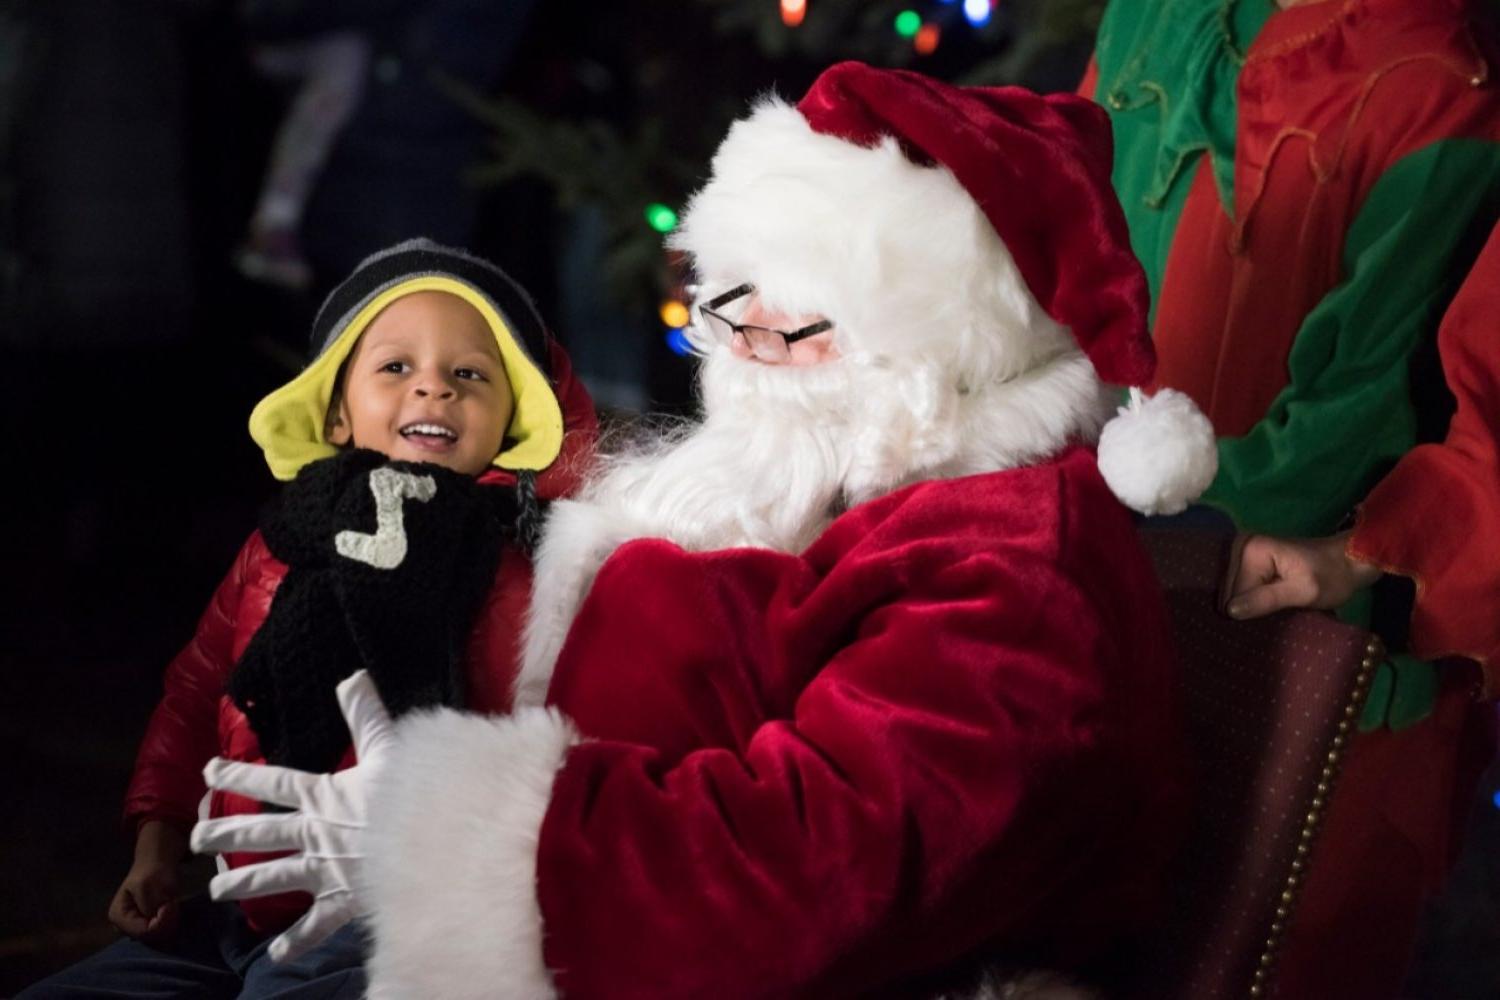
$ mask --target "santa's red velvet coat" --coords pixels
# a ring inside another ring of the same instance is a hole
[[[403,719],[392,764],[371,804],[374,995],[634,997],[830,997],[882,993],[989,944],[1028,950],[1033,961],[1083,962],[1149,917],[1155,881],[1182,817],[1174,660],[1160,594],[1127,512],[1104,486],[1091,451],[1076,447],[1031,467],[911,486],[849,510],[800,556],[750,548],[693,554],[660,539],[627,542],[605,562],[577,616],[551,681],[549,704],[489,719],[446,711]]]

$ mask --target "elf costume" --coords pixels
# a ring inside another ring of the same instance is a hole
[[[1204,499],[1230,514],[1241,529],[1287,536],[1325,536],[1354,520],[1350,553],[1417,582],[1409,648],[1426,659],[1463,655],[1490,669],[1500,648],[1495,430],[1481,420],[1497,403],[1493,316],[1454,307],[1437,342],[1447,384],[1469,416],[1455,416],[1446,445],[1415,447],[1442,429],[1419,427],[1418,406],[1443,311],[1500,213],[1500,99],[1493,77],[1497,48],[1486,5],[1455,0],[1329,0],[1278,10],[1271,0],[1113,0],[1101,24],[1095,59],[1082,87],[1110,112],[1116,138],[1115,182],[1153,292],[1153,336],[1160,359],[1156,383],[1181,389],[1201,405],[1219,434],[1220,473]],[[1340,861],[1315,870],[1301,907],[1305,947],[1289,947],[1283,977],[1310,996],[1377,996],[1396,989],[1419,899],[1445,872],[1476,778],[1492,752],[1492,712],[1473,704],[1479,685],[1467,669],[1396,654],[1378,673],[1363,719],[1367,733],[1354,746],[1325,838]],[[1368,622],[1370,594],[1363,594],[1343,614]],[[1365,963],[1357,974],[1325,959],[1331,953]],[[1359,911],[1386,913],[1383,921],[1359,920]]]
[[[1462,0],[1329,0],[1277,12],[1271,0],[1124,0],[1110,4],[1100,31],[1096,59],[1082,88],[1109,109],[1117,138],[1114,180],[1153,293],[1153,335],[1160,361],[1156,382],[1182,389],[1199,403],[1220,435],[1220,473],[1204,499],[1223,508],[1246,530],[1289,536],[1332,534],[1419,439],[1411,369],[1434,336],[1445,306],[1500,212],[1500,98],[1491,79],[1495,43]],[[1423,656],[1467,655],[1486,663],[1500,649],[1494,631],[1474,631],[1470,610],[1427,587],[1419,593],[1412,645]],[[1479,558],[1452,563],[1434,551],[1429,566],[1404,537],[1431,527],[1380,507],[1360,518],[1353,551],[1373,553],[1399,546],[1413,560],[1391,567],[1419,578],[1464,573],[1460,591],[1489,576],[1495,561]],[[1396,722],[1412,722],[1431,708],[1431,685],[1414,669]]]

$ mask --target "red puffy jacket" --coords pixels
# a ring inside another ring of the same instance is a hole
[[[265,762],[250,722],[226,694],[227,679],[264,619],[288,566],[272,555],[258,530],[248,538],[201,618],[192,639],[166,668],[163,696],[148,724],[125,799],[124,818],[134,830],[148,820],[165,820],[189,829],[197,820],[206,789],[200,771],[216,755],[239,761]],[[526,552],[508,546],[500,557],[494,586],[477,614],[468,646],[468,709],[479,712],[508,712],[519,653],[519,642],[531,586],[532,567]],[[591,399],[573,374],[565,353],[554,344],[549,361],[567,432],[558,458],[537,476],[538,496],[549,499],[572,493],[592,452],[597,427]],[[263,934],[286,928],[311,905],[306,893],[293,893],[241,901],[250,927]],[[209,817],[259,812],[257,801],[215,790],[208,801]],[[480,482],[504,487],[516,481],[512,473],[493,468],[479,477]],[[231,868],[266,856],[232,852],[224,857]],[[352,746],[339,764],[340,769],[353,764]]]

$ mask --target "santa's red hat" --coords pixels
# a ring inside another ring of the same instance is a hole
[[[732,283],[751,282],[770,305],[834,318],[847,350],[949,363],[963,392],[1013,380],[1067,352],[1083,352],[1101,381],[1131,388],[1149,383],[1156,365],[1147,327],[1148,292],[1144,273],[1131,250],[1124,216],[1110,184],[1112,141],[1107,115],[1092,102],[1070,95],[1041,95],[1016,87],[957,87],[911,72],[845,62],[824,72],[795,107],[770,97],[734,126],[714,158],[712,179],[689,205],[673,244],[693,255],[707,296]],[[1099,467],[1112,488],[1128,506],[1150,513],[1174,513],[1207,488],[1217,466],[1209,422],[1184,395],[1165,389],[1149,399],[1137,391],[1099,436]]]

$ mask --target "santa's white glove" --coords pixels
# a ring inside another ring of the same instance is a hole
[[[309,911],[270,944],[269,955],[276,962],[292,959],[314,946],[351,919],[368,915],[362,880],[368,790],[387,762],[394,739],[391,719],[368,672],[360,670],[337,685],[337,696],[354,741],[358,765],[334,774],[315,774],[287,768],[213,759],[203,771],[209,787],[292,808],[297,811],[226,817],[197,823],[191,835],[191,847],[197,853],[296,851],[290,856],[229,870],[213,877],[209,889],[214,900],[236,900],[293,891],[311,892],[315,901]]]

